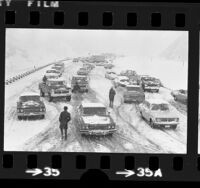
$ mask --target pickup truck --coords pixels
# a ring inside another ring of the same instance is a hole
[[[64,98],[68,101],[72,100],[71,99],[71,88],[65,84],[65,82],[63,78],[60,78],[56,79],[49,79],[45,82],[40,83],[39,85],[40,95],[43,97],[47,96],[50,103],[53,99]]]
[[[45,118],[46,110],[45,106],[43,102],[42,100],[41,102],[40,95],[38,93],[32,92],[26,92],[22,94],[21,94],[17,103],[17,115],[19,120],[22,120],[23,118],[32,117],[39,117],[41,119]]]
[[[78,84],[80,88],[80,92],[88,92],[88,77],[83,75],[75,75],[72,77],[71,84],[72,92],[75,92],[74,89],[75,84]]]
[[[83,135],[88,135],[86,136],[93,135],[99,135],[97,136],[105,135],[109,135],[111,136],[116,130],[116,125],[112,118],[111,117],[105,106],[101,103],[82,102],[82,103],[77,109],[77,117],[79,130],[82,136]]]

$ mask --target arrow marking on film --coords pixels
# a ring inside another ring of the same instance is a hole
[[[125,169],[124,171],[117,171],[116,174],[119,175],[125,175],[125,177],[128,177],[133,175],[136,173],[134,171]]]
[[[36,168],[37,169],[30,169],[26,170],[26,173],[31,173],[33,175],[31,176],[36,176],[44,172],[40,169]]]

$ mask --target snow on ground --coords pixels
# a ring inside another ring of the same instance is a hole
[[[32,151],[49,151],[72,152],[99,152],[144,153],[186,153],[186,137],[187,133],[186,116],[177,110],[181,120],[181,123],[176,130],[157,130],[151,129],[147,123],[142,119],[138,113],[136,106],[132,104],[123,104],[122,101],[123,88],[117,89],[117,93],[114,104],[114,110],[109,109],[112,117],[116,123],[117,132],[110,138],[105,137],[99,138],[86,138],[81,136],[78,130],[78,125],[76,121],[76,107],[84,100],[91,102],[101,102],[108,107],[109,103],[108,96],[109,90],[112,85],[111,81],[105,78],[105,69],[102,67],[96,67],[90,74],[90,89],[87,94],[73,95],[72,100],[70,103],[62,102],[49,103],[45,98],[44,101],[48,110],[47,115],[45,120],[31,121],[18,121],[16,117],[16,101],[20,93],[24,91],[38,91],[38,84],[41,80],[44,70],[44,69],[24,79],[14,83],[15,87],[11,85],[6,87],[6,100],[7,108],[5,108],[6,112],[5,133],[5,150]],[[69,125],[68,132],[68,137],[67,141],[61,141],[58,118],[59,114],[65,105],[69,106],[70,111],[72,114],[72,120]],[[74,64],[70,61],[66,66],[64,76],[65,80],[70,80],[71,78],[82,65],[81,63]],[[168,89],[162,87],[159,94],[146,93],[146,97],[157,98],[162,98],[168,101],[173,100]],[[12,92],[16,86],[16,94]]]
[[[51,126],[51,124],[58,115],[58,113],[56,109],[56,106],[50,105],[47,101],[42,99],[44,102],[47,110],[45,119],[44,120],[20,121],[17,119],[16,109],[16,105],[19,98],[20,94],[26,91],[26,92],[30,92],[30,91],[39,93],[38,86],[38,85],[41,81],[44,74],[48,67],[47,67],[30,75],[19,80],[12,84],[8,85],[5,86],[5,104],[4,137],[4,150],[9,151],[16,150],[20,150],[21,146],[31,137],[35,135],[36,135],[49,126]],[[67,62],[65,66],[69,66],[71,62]]]
[[[123,89],[117,89],[117,94],[115,98],[114,105],[118,112],[121,117],[125,121],[129,124],[129,128],[119,124],[119,116],[115,116],[115,120],[118,124],[118,129],[119,134],[124,135],[128,138],[133,137],[135,141],[140,140],[143,136],[144,138],[142,142],[144,146],[145,140],[148,142],[145,144],[153,143],[159,147],[159,152],[168,153],[186,153],[187,133],[187,119],[186,114],[183,114],[177,110],[173,107],[173,109],[180,119],[180,124],[176,130],[164,130],[166,131],[159,130],[155,130],[149,127],[149,126],[145,121],[141,119],[141,117],[138,113],[134,105],[122,104],[122,97]],[[96,93],[97,98],[108,106],[108,94],[109,90],[112,85],[111,81],[104,78],[105,71],[102,67],[98,67],[91,73],[92,77],[90,82],[90,86]],[[159,93],[146,93],[146,98],[161,98],[170,102],[170,101],[174,100],[170,94],[171,90],[165,88],[161,88]],[[115,70],[121,70],[122,67],[118,67],[116,62]],[[125,143],[124,147],[131,147],[131,144]],[[137,132],[141,137],[134,133]],[[135,130],[127,130],[131,128]]]

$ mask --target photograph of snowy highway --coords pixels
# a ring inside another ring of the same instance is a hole
[[[188,31],[141,31],[107,30],[33,29],[6,29],[5,89],[4,126],[4,151],[65,152],[92,152],[115,153],[187,153],[187,95],[188,73]]]

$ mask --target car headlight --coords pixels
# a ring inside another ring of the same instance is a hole
[[[24,110],[22,109],[20,109],[20,112],[24,112]]]
[[[161,122],[163,120],[160,118],[156,118],[156,120],[155,118],[156,122]]]
[[[111,126],[108,126],[108,129],[111,129]]]

